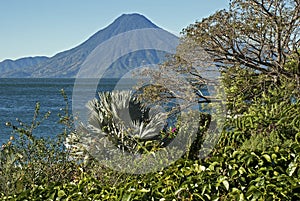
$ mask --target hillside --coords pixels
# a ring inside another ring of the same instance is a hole
[[[0,77],[34,77],[38,78],[49,77],[47,78],[56,77],[67,77],[65,78],[75,77],[79,70],[82,64],[93,50],[102,43],[119,34],[134,30],[148,28],[161,29],[145,17],[142,15],[134,13],[135,14],[124,14],[114,20],[114,22],[105,28],[99,31],[93,35],[87,40],[78,46],[66,51],[58,53],[54,56],[49,58],[45,57],[36,57],[24,58],[14,61],[10,60],[6,60],[0,63]],[[120,70],[128,69],[130,67],[128,61],[131,61],[131,65],[138,66],[142,62],[145,64],[156,64],[165,60],[165,52],[153,50],[145,50],[139,52],[133,53],[127,56],[122,57],[120,61],[113,63],[113,68],[116,71],[112,71],[108,74],[111,75],[118,76]],[[165,38],[161,38],[161,41],[166,41],[174,43],[177,43],[178,38],[174,35],[170,34]],[[139,43],[143,40],[139,37],[138,41],[131,41],[134,43]]]

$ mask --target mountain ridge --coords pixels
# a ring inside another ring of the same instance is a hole
[[[0,70],[1,74],[0,77],[35,77],[39,78],[48,77],[75,77],[81,65],[87,57],[98,45],[112,37],[122,33],[137,29],[152,28],[164,30],[157,26],[144,16],[140,14],[136,13],[131,14],[123,14],[119,17],[114,20],[111,24],[104,28],[98,31],[83,42],[77,46],[65,51],[60,52],[51,57],[31,57],[27,57],[27,61],[28,60],[35,58],[31,63],[28,61],[23,63],[21,62],[23,58],[13,61],[9,61],[5,60],[2,62],[0,62]],[[154,54],[156,58],[148,59],[150,64],[151,63],[163,60],[163,53],[157,54],[153,52],[150,54]],[[144,55],[147,61],[146,55],[150,55],[147,51]],[[174,35],[174,37],[178,37]],[[137,55],[141,56],[140,54]]]

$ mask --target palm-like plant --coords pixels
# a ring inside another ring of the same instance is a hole
[[[81,139],[76,143],[72,143],[72,138],[75,139],[74,135],[67,138],[69,144],[72,144],[72,147],[76,149],[78,153],[82,153],[80,149],[84,148],[91,151],[95,151],[95,148],[99,150],[108,149],[110,145],[118,148],[124,152],[125,151],[133,153],[143,150],[143,146],[152,142],[152,146],[160,146],[161,142],[160,139],[160,135],[166,123],[167,118],[167,114],[158,109],[160,107],[154,107],[150,109],[143,105],[134,96],[132,91],[115,91],[111,92],[99,92],[99,99],[94,99],[88,102],[86,106],[87,106],[89,113],[88,126],[82,126],[77,132]]]

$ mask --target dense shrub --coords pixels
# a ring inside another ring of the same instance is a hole
[[[64,125],[63,128],[62,133],[58,134],[55,139],[41,137],[35,136],[35,130],[43,121],[49,117],[50,111],[41,117],[40,112],[40,106],[37,102],[33,118],[33,121],[28,124],[17,119],[18,126],[8,121],[6,125],[12,128],[12,135],[7,143],[3,144],[0,153],[0,192],[4,195],[19,193],[36,185],[44,185],[45,183],[56,182],[69,182],[77,173],[76,169],[77,165],[75,161],[69,161],[69,152],[65,150],[63,145],[65,138],[71,127],[71,122],[68,110],[68,104],[64,92],[62,91],[67,104],[63,114],[60,114],[59,123]]]
[[[109,174],[110,170],[106,170],[106,177],[115,180],[111,184],[94,179],[92,175],[83,173],[81,179],[77,182],[68,182],[64,183],[58,182],[47,184],[35,185],[23,192],[10,197],[10,199],[17,200],[107,200],[214,200],[296,200],[300,198],[299,192],[299,176],[300,172],[299,163],[299,153],[300,147],[299,143],[293,143],[288,147],[274,147],[262,152],[238,151],[229,146],[225,147],[221,150],[216,150],[211,158],[200,161],[182,159],[159,172],[143,175]]]
[[[231,125],[234,130],[225,130],[219,142],[209,157],[199,160],[192,160],[184,157],[173,164],[157,172],[143,175],[133,175],[119,173],[104,167],[95,160],[86,165],[69,160],[68,150],[61,149],[62,141],[53,141],[35,137],[28,129],[13,127],[20,135],[20,139],[13,139],[4,146],[1,152],[1,200],[8,200],[148,200],[291,200],[300,199],[299,189],[300,185],[300,163],[299,154],[300,150],[299,117],[299,102],[292,102],[292,104],[279,104],[272,111],[268,107],[273,104],[255,104],[251,105],[248,116],[228,119],[227,126]],[[270,130],[269,126],[271,122],[276,122],[277,130]],[[263,101],[267,103],[268,97],[256,101]],[[261,133],[251,130],[261,128]],[[273,138],[268,142],[268,136]],[[61,119],[70,119],[69,116]],[[263,115],[266,111],[269,115]],[[243,137],[239,137],[243,133]]]

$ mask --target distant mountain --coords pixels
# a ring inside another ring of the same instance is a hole
[[[39,64],[44,62],[48,60],[50,58],[42,56],[38,56],[36,57],[28,57],[15,60],[11,60],[9,59],[5,60],[0,63],[0,77],[29,77],[31,76],[31,72],[33,72],[34,68],[32,68],[39,65]]]
[[[32,57],[19,59],[14,61],[10,60],[6,60],[0,63],[0,77],[71,77],[75,77],[84,61],[95,48],[112,37],[116,36],[119,34],[134,30],[148,28],[152,28],[161,29],[144,16],[139,14],[123,14],[107,27],[99,31],[93,35],[87,40],[78,46],[69,50],[57,54],[51,58],[45,57]],[[117,77],[121,75],[120,73],[122,70],[130,68],[143,64],[156,64],[165,60],[165,52],[154,50],[142,50],[127,55],[112,64],[110,72],[105,73],[108,76],[112,76]],[[178,38],[174,35],[171,34],[164,36],[169,38],[161,38],[161,41],[177,42]],[[141,41],[141,38],[137,39]]]

